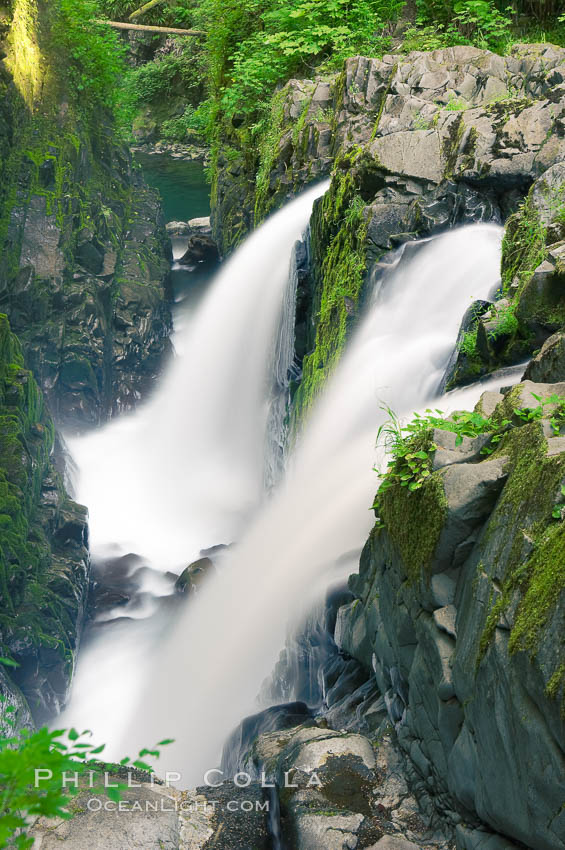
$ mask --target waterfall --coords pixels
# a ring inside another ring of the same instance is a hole
[[[306,610],[327,583],[338,576],[340,555],[360,548],[374,521],[369,509],[377,484],[374,470],[376,429],[385,416],[381,408],[384,401],[400,414],[409,414],[434,397],[457,336],[461,317],[472,300],[489,296],[498,285],[501,229],[493,225],[472,225],[430,241],[385,276],[346,354],[311,416],[291,458],[286,478],[257,514],[246,533],[229,553],[227,565],[187,607],[149,663],[146,693],[121,745],[129,751],[168,735],[176,741],[162,756],[159,767],[182,772],[182,784],[202,782],[203,772],[218,763],[222,742],[240,719],[257,709],[253,701],[284,643],[286,624],[303,606]],[[473,403],[485,386],[452,395],[445,409]]]
[[[202,548],[238,538],[262,496],[269,388],[274,352],[273,340],[280,328],[281,311],[291,309],[288,292],[289,260],[294,243],[301,238],[310,218],[313,202],[326,190],[328,183],[319,184],[294,200],[251,235],[222,269],[195,314],[182,318],[182,331],[174,336],[179,353],[162,380],[161,387],[143,409],[83,438],[68,441],[80,471],[79,498],[90,507],[90,530],[93,554],[105,554],[105,543],[120,547],[121,552],[136,551],[162,569],[180,569],[196,557]]]

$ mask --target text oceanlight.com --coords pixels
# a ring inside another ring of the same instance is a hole
[[[115,801],[92,797],[86,803],[87,809],[92,812],[102,811],[121,812],[174,812],[211,814],[221,808],[231,812],[241,811],[246,812],[256,811],[261,812],[268,812],[270,808],[270,801],[255,799],[219,801],[215,800],[186,800],[167,797],[162,797],[156,800],[123,800]]]

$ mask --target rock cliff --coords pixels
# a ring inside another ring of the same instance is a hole
[[[64,704],[77,653],[85,610],[89,573],[87,511],[68,497],[52,456],[55,435],[53,423],[32,373],[25,368],[20,344],[10,330],[6,316],[0,315],[0,586],[1,609],[0,630],[1,654],[18,663],[16,668],[5,668],[0,688],[18,712],[18,722],[22,725],[29,723],[29,709],[36,723],[40,723],[55,715]]]
[[[565,739],[564,712],[565,630],[563,488],[565,477],[565,445],[561,401],[565,395],[565,384],[535,384],[527,380],[503,394],[486,392],[479,403],[479,411],[504,427],[504,435],[491,454],[483,454],[490,435],[467,438],[458,446],[453,432],[439,428],[429,435],[433,443],[433,472],[422,488],[412,492],[396,483],[380,497],[380,518],[363,551],[359,573],[349,580],[356,599],[338,610],[336,643],[373,672],[405,758],[411,788],[432,792],[436,806],[449,818],[456,812],[458,848],[465,850],[487,847],[511,847],[507,837],[535,850],[561,850],[564,846]],[[484,834],[485,826],[502,836],[495,841]]]
[[[517,362],[536,349],[563,322],[554,305],[561,271],[559,252],[562,233],[561,163],[565,157],[564,127],[565,50],[549,45],[517,45],[505,58],[473,47],[456,47],[432,52],[385,56],[380,60],[357,56],[347,61],[341,74],[318,80],[292,80],[273,98],[272,128],[257,157],[240,142],[241,153],[221,161],[213,191],[213,224],[223,254],[237,244],[250,227],[308,183],[332,172],[332,184],[328,195],[316,206],[312,223],[312,268],[301,301],[308,331],[302,379],[295,402],[295,417],[305,412],[338,359],[361,306],[369,274],[381,256],[404,242],[472,221],[509,221],[504,245],[502,302],[487,316],[477,332],[477,315],[468,326],[460,359],[448,378],[450,385],[471,380],[503,363]],[[237,146],[237,131],[230,143]]]
[[[57,70],[57,45],[52,34],[53,12],[47,3],[17,0],[5,37],[6,59],[0,80],[0,89],[5,109],[0,131],[2,189],[0,227],[2,258],[0,266],[0,308],[9,315],[13,330],[20,336],[26,358],[46,396],[56,422],[79,428],[95,425],[114,413],[132,407],[151,385],[169,348],[170,313],[167,301],[168,244],[157,196],[145,184],[126,147],[116,140],[110,113],[101,109],[95,120],[81,112],[67,95],[61,69]]]

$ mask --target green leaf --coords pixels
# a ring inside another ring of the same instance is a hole
[[[153,767],[149,764],[139,759],[137,759],[132,762],[133,766],[142,770],[153,772]]]

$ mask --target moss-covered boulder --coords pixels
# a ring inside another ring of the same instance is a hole
[[[58,712],[65,700],[73,669],[84,616],[89,573],[87,510],[69,499],[53,461],[54,427],[32,372],[25,368],[20,343],[11,332],[5,315],[0,315],[0,633],[1,655],[11,658],[19,666],[5,669],[27,702],[36,722],[41,722]]]

